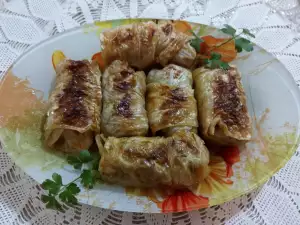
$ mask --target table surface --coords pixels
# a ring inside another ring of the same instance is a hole
[[[249,28],[256,36],[255,42],[274,54],[287,68],[295,79],[296,83],[300,86],[300,39],[297,33],[293,31],[291,22],[280,16],[261,1],[255,0],[209,0],[206,9],[200,5],[205,0],[0,0],[0,78],[4,74],[13,61],[30,46],[50,36],[68,29],[98,20],[118,19],[131,17],[184,19],[190,21],[218,26],[227,23],[237,27]],[[299,148],[289,162],[260,189],[222,205],[190,212],[159,214],[128,213],[97,208],[85,205],[80,205],[75,209],[71,209],[64,214],[45,209],[44,205],[35,197],[43,193],[39,185],[16,166],[1,149],[0,154],[0,224],[36,224],[40,225],[53,224],[111,224],[115,225],[124,224],[156,225],[183,224],[285,224],[293,225],[300,224],[300,153]]]

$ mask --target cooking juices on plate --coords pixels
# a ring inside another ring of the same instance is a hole
[[[209,173],[209,152],[203,141],[221,145],[237,145],[246,143],[251,137],[251,123],[246,104],[246,97],[241,82],[241,76],[236,67],[231,66],[227,69],[210,68],[197,62],[196,51],[190,44],[192,36],[176,30],[172,23],[156,24],[151,21],[123,26],[102,32],[100,39],[103,49],[101,54],[105,68],[103,75],[95,65],[95,61],[90,62],[86,61],[63,60],[57,67],[56,85],[49,98],[49,110],[45,126],[45,140],[47,145],[55,149],[67,152],[74,152],[89,148],[95,139],[101,156],[99,167],[101,178],[105,181],[126,186],[147,187],[167,186],[176,189],[186,189],[191,190],[202,182]]]

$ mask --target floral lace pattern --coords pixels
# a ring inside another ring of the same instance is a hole
[[[2,76],[16,58],[32,45],[48,37],[65,30],[98,20],[105,20],[133,17],[146,17],[184,19],[190,21],[220,26],[226,22],[237,27],[247,27],[257,36],[253,41],[272,53],[284,64],[300,86],[300,47],[299,36],[292,28],[291,22],[277,14],[261,1],[255,0],[230,0],[226,1],[218,0],[118,0],[0,0],[0,76]],[[97,208],[85,205],[81,205],[63,214],[45,209],[39,198],[43,191],[37,183],[18,168],[1,149],[0,151],[0,224],[125,224],[160,224],[164,225],[175,224],[289,224],[298,224],[300,220],[300,182],[298,177],[300,170],[300,154],[299,149],[288,163],[260,189],[222,205],[191,212],[160,214],[129,213]],[[239,173],[229,179],[234,180],[236,175],[248,179],[249,173]],[[253,152],[251,156],[266,160],[265,156]],[[194,201],[193,196],[188,196],[183,193],[185,199]],[[205,204],[205,199],[195,199],[201,203]],[[167,208],[172,199],[163,204]],[[245,160],[245,156],[241,155],[240,161]],[[239,161],[232,166],[239,167]]]

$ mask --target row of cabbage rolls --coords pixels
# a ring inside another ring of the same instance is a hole
[[[209,153],[201,138],[197,134],[199,128],[202,137],[206,140],[215,143],[227,145],[236,145],[244,143],[251,138],[251,123],[247,109],[245,96],[237,69],[233,67],[227,71],[218,69],[212,70],[201,68],[196,69],[192,74],[190,70],[173,64],[168,65],[162,69],[153,69],[147,75],[142,71],[136,71],[123,61],[115,60],[106,69],[102,76],[96,62],[66,60],[56,68],[57,75],[55,87],[49,98],[49,109],[45,126],[45,140],[47,145],[52,148],[68,152],[74,152],[89,148],[96,139],[101,156],[99,168],[103,180],[113,183],[117,183],[128,186],[151,187],[163,185],[181,188],[193,189],[208,173]]]
[[[105,70],[102,81],[103,99],[101,130],[104,135],[109,137],[104,144],[97,137],[97,141],[102,156],[99,167],[102,177],[109,182],[122,184],[126,186],[153,187],[161,185],[177,188],[187,188],[191,189],[204,179],[208,173],[209,153],[203,142],[197,134],[198,121],[196,101],[194,97],[192,86],[192,74],[184,68],[174,65],[169,65],[161,70],[151,70],[147,77],[143,71],[134,71],[127,62],[116,60]],[[151,137],[140,137],[142,136],[153,136]],[[192,130],[196,132],[188,132]]]
[[[224,145],[236,145],[243,144],[251,138],[251,123],[246,104],[246,98],[241,82],[240,74],[234,66],[227,70],[216,69],[212,70],[201,67],[192,72],[182,67],[190,68],[196,56],[195,50],[189,44],[190,37],[182,33],[176,32],[172,24],[158,25],[151,23],[139,23],[107,31],[100,35],[103,46],[102,54],[107,66],[102,75],[96,62],[65,60],[56,67],[57,74],[55,87],[49,96],[49,108],[44,129],[45,143],[51,148],[67,152],[77,152],[90,147],[96,140],[101,157],[99,168],[102,179],[108,182],[129,186],[148,187],[167,186],[192,190],[209,174],[209,153],[203,141],[198,134],[207,142]],[[142,70],[157,63],[161,65],[164,69],[153,69],[146,75]]]

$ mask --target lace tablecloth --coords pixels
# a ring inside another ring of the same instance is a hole
[[[275,55],[284,64],[294,77],[298,85],[300,85],[300,38],[292,29],[292,24],[273,11],[261,1],[255,0],[213,0],[207,1],[207,8],[202,7],[205,0],[0,0],[0,71],[1,77],[15,59],[31,45],[59,32],[97,20],[104,20],[131,17],[172,18],[220,26],[226,22],[237,27],[249,28],[256,36],[255,42],[259,44]],[[53,224],[88,224],[119,225],[138,224],[142,225],[221,224],[284,224],[295,225],[300,224],[300,153],[299,149],[288,163],[260,189],[222,205],[191,212],[164,214],[153,214],[129,213],[96,208],[86,205],[80,205],[75,209],[71,209],[64,214],[45,209],[44,205],[35,197],[41,195],[42,190],[39,185],[16,166],[2,150],[0,150],[0,224],[36,224],[40,225]]]

